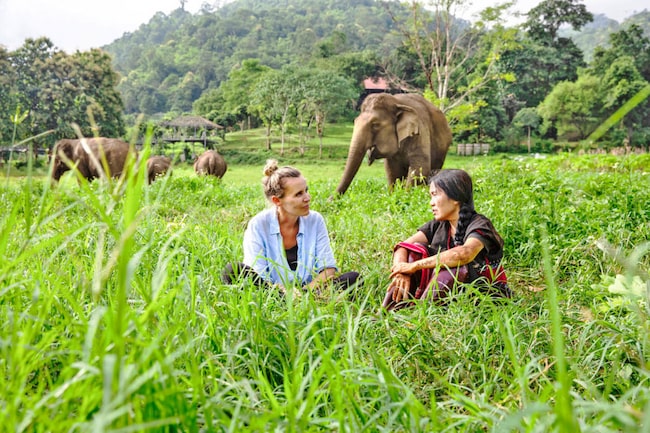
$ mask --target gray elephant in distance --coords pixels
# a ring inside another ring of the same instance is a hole
[[[54,181],[58,181],[65,172],[70,170],[74,166],[87,181],[107,176],[117,178],[121,176],[124,170],[127,159],[131,152],[137,158],[137,151],[128,143],[117,138],[94,137],[95,138],[71,139],[62,139],[56,142],[52,154],[54,159],[51,176]]]
[[[335,193],[344,194],[350,185],[360,166],[366,153],[368,154],[368,164],[372,164],[374,160],[384,158],[384,164],[388,185],[391,190],[397,180],[404,180],[406,185],[412,185],[426,180],[429,175],[442,168],[452,139],[452,134],[447,120],[441,110],[423,97],[417,94],[381,94],[370,94],[361,105],[361,112],[354,122],[353,133],[343,174]]]
[[[153,183],[157,177],[164,176],[167,172],[171,170],[172,162],[171,158],[164,156],[159,155],[155,155],[148,158],[146,163],[147,169],[147,175],[149,184]]]
[[[207,150],[198,157],[194,164],[194,170],[199,175],[211,175],[219,178],[223,177],[227,170],[227,165],[225,159],[216,150]]]

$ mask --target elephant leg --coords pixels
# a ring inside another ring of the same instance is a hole
[[[423,184],[427,182],[429,176],[431,175],[430,162],[429,158],[423,157],[419,157],[415,158],[410,158],[409,163],[407,181],[407,185],[411,186],[419,184]]]
[[[388,182],[389,188],[392,192],[393,187],[397,180],[406,180],[408,173],[408,166],[403,163],[399,158],[385,158],[384,161],[384,165],[386,176]]]

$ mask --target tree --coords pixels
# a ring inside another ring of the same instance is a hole
[[[90,131],[99,126],[98,132],[105,136],[112,137],[121,137],[125,132],[123,116],[124,108],[121,96],[117,89],[119,82],[119,77],[112,67],[112,60],[108,54],[99,49],[92,49],[88,51],[74,53],[71,58],[73,68],[79,78],[76,82],[76,88],[67,90],[76,93],[76,101],[80,110],[85,116],[80,115],[77,120],[84,131],[90,135]],[[92,125],[87,117],[92,113]]]
[[[557,127],[558,134],[573,140],[585,139],[599,124],[603,118],[602,108],[604,103],[603,98],[604,94],[600,79],[595,76],[584,74],[575,82],[562,82],[557,85],[538,107],[538,112],[544,120],[545,126],[553,125]]]
[[[118,81],[117,74],[112,70],[110,56],[98,49],[94,49],[86,52],[77,52],[71,56],[59,51],[46,61],[41,73],[42,82],[38,94],[40,106],[34,116],[41,128],[56,130],[55,138],[71,137],[75,136],[71,124],[76,122],[84,136],[94,136],[121,137],[125,131],[122,115],[123,107],[121,97],[116,88]]]
[[[340,76],[327,71],[317,70],[312,70],[309,74],[304,93],[305,103],[305,108],[311,117],[313,117],[317,134],[319,138],[319,157],[322,157],[322,141],[325,123],[329,116],[342,114],[346,106],[351,105],[358,95],[354,85],[344,78]]]
[[[528,32],[520,34],[520,45],[503,53],[502,60],[503,67],[514,74],[515,80],[505,84],[503,91],[504,99],[504,106],[508,106],[510,111],[516,113],[517,107],[537,107],[545,99],[559,82],[576,82],[579,69],[586,66],[582,52],[571,39],[559,37],[558,30],[561,26],[568,24],[578,31],[584,24],[593,21],[593,15],[587,11],[584,5],[578,4],[576,0],[544,0],[526,14],[528,18],[521,27]],[[546,133],[552,132],[554,128],[549,128]]]
[[[527,32],[519,47],[504,53],[503,60],[506,68],[514,73],[517,81],[508,86],[508,93],[516,95],[517,99],[525,101],[527,107],[535,107],[540,103],[557,83],[564,81],[575,81],[578,76],[578,69],[585,66],[583,54],[571,39],[558,37],[558,30],[562,25],[569,24],[577,31],[587,23],[593,21],[593,15],[587,11],[584,5],[578,4],[576,0],[544,0],[526,14],[528,19],[521,25]]]
[[[358,52],[347,52],[327,58],[314,58],[310,64],[310,68],[317,70],[327,71],[333,74],[343,77],[358,87],[358,91],[362,90],[361,85],[366,78],[378,76],[380,72],[379,66],[380,62],[377,52],[370,50],[365,50]]]
[[[578,30],[586,24],[593,21],[593,14],[588,11],[585,5],[579,3],[580,0],[543,0],[536,6],[531,9],[527,14],[527,19],[524,25],[528,32],[529,37],[539,42],[552,44],[558,40],[558,31],[563,24],[570,24],[574,30]]]
[[[182,112],[187,112],[191,111],[193,102],[199,98],[202,93],[202,89],[197,76],[193,72],[188,72],[180,79],[178,79],[174,86],[171,86],[165,89],[167,94],[167,101],[171,103],[170,107],[171,111]]]
[[[599,47],[595,50],[593,59],[589,67],[588,72],[599,77],[603,80],[607,98],[605,104],[606,114],[608,118],[622,108],[627,106],[633,98],[636,99],[639,90],[644,88],[650,78],[650,39],[644,35],[642,28],[636,24],[632,24],[627,28],[611,34],[609,38],[609,48]],[[628,144],[645,146],[650,138],[650,99],[638,100],[633,108],[627,107],[625,116],[616,120],[620,127],[607,133],[606,138],[614,142],[624,141]]]
[[[228,79],[221,84],[219,88],[220,93],[223,100],[223,105],[221,111],[233,116],[242,122],[246,120],[250,129],[251,125],[251,113],[249,105],[250,95],[256,83],[263,74],[271,69],[268,66],[262,65],[258,59],[247,59],[242,62],[241,66],[233,68],[228,75]]]
[[[12,115],[16,112],[18,103],[12,91],[16,78],[9,54],[9,53],[4,47],[0,45],[0,70],[3,71],[0,75],[0,143],[10,142],[13,138],[13,133],[14,129],[12,123],[8,121]]]
[[[254,114],[250,106],[250,95],[258,79],[266,72],[270,70],[269,66],[262,65],[258,59],[247,59],[232,69],[228,75],[228,79],[222,82],[219,88],[206,90],[193,104],[193,108],[196,113],[225,126],[233,126],[237,123],[242,131],[247,123],[248,128],[252,127],[253,120],[251,118]]]
[[[50,146],[58,138],[75,136],[72,123],[78,124],[83,134],[87,136],[99,135],[119,137],[124,133],[124,125],[122,116],[123,106],[121,98],[116,89],[118,78],[111,65],[111,58],[101,50],[95,49],[70,55],[55,48],[49,39],[42,38],[35,40],[27,39],[24,45],[10,55],[15,78],[13,85],[15,104],[28,113],[21,139],[37,136],[47,131],[53,131],[53,135],[46,139]]]
[[[520,26],[524,31],[518,35],[519,44],[510,49],[505,50],[501,58],[501,67],[513,74],[514,81],[504,81],[501,90],[501,102],[507,113],[509,118],[513,119],[521,108],[534,108],[540,105],[559,82],[576,82],[580,69],[586,66],[583,53],[570,39],[559,37],[558,31],[561,26],[568,24],[577,30],[587,23],[592,21],[593,17],[582,4],[577,4],[575,0],[544,0],[526,14],[528,19]],[[545,133],[547,137],[556,137],[555,128],[546,123]],[[501,129],[506,129],[509,125],[503,125]]]
[[[281,154],[283,153],[284,147],[284,126],[286,123],[291,102],[287,89],[285,75],[282,71],[274,70],[269,70],[262,75],[255,85],[251,92],[249,110],[261,119],[266,129],[266,148],[271,151],[271,142],[270,138],[272,126],[276,123],[280,125],[282,137],[282,145]]]
[[[329,58],[337,54],[343,53],[347,48],[347,38],[346,34],[339,30],[335,30],[324,40],[316,45],[319,52],[320,57],[325,58]]]
[[[457,10],[467,5],[465,0],[431,0],[425,3],[411,0],[410,7],[411,16],[407,22],[403,20],[389,9],[392,18],[402,36],[405,54],[411,54],[417,60],[411,67],[422,76],[425,89],[430,91],[435,97],[434,103],[446,112],[466,102],[469,97],[499,75],[498,62],[502,51],[514,41],[515,30],[507,30],[501,24],[501,14],[510,7],[510,3],[486,9],[481,15],[481,19],[473,26],[467,22],[455,18]],[[396,82],[398,87],[412,87],[408,81],[404,79],[403,69],[399,67],[388,67],[387,73],[391,81]],[[479,51],[479,40],[483,34],[491,32],[496,33],[497,37],[483,39],[485,50]],[[395,63],[404,65],[407,63],[398,61]]]
[[[322,139],[324,122],[328,115],[336,113],[353,100],[357,95],[353,85],[343,78],[331,72],[297,66],[288,66],[278,70],[270,70],[264,73],[256,83],[251,93],[249,109],[259,117],[266,127],[267,149],[270,149],[270,133],[273,125],[277,123],[281,134],[281,153],[284,153],[285,133],[289,124],[294,121],[300,132],[300,151],[304,152],[305,131],[312,123],[316,124],[317,132]]]
[[[271,76],[270,89],[275,89],[275,94],[270,109],[273,116],[278,122],[281,136],[281,148],[280,153],[284,154],[284,149],[287,129],[291,121],[292,110],[299,110],[304,100],[305,83],[303,79],[305,75],[305,71],[299,68],[288,66],[283,68],[275,74]],[[301,120],[298,124],[302,124]]]
[[[644,79],[636,68],[634,58],[627,56],[622,56],[612,63],[606,72],[603,78],[605,100],[604,107],[607,111],[608,115],[613,113],[633,98],[636,94],[650,84]],[[635,140],[635,134],[643,132],[642,136],[647,136],[648,132],[649,123],[647,119],[650,117],[650,104],[646,101],[638,105],[620,120],[621,127],[625,130],[625,139],[626,143],[637,144]],[[643,146],[648,143],[642,141],[638,143]]]
[[[224,111],[222,111],[225,103],[222,92],[218,89],[208,89],[202,93],[200,97],[193,103],[192,108],[193,113],[203,117],[224,126],[233,126],[237,123],[235,118],[231,125],[215,120],[220,117],[226,117]]]
[[[16,139],[19,141],[46,131],[48,127],[42,124],[43,118],[50,112],[51,108],[45,105],[39,94],[46,75],[47,61],[58,51],[47,37],[35,39],[28,38],[21,47],[9,54],[15,75],[13,90],[15,97],[14,101],[17,107],[21,107],[21,111],[30,113],[23,123],[24,130]]]
[[[516,100],[524,102],[524,106],[535,107],[545,98],[557,83],[564,81],[575,81],[578,77],[578,70],[585,65],[582,52],[570,42],[565,46],[551,46],[539,43],[529,38],[524,38],[518,48],[505,52],[502,58],[504,68],[514,74],[516,80],[505,83],[504,94],[514,96]]]
[[[540,125],[541,119],[536,109],[530,107],[526,107],[519,111],[515,116],[512,123],[516,126],[526,128],[527,134],[527,143],[528,153],[532,152],[531,151],[531,134],[532,130],[537,128]]]
[[[635,66],[645,80],[650,81],[650,39],[644,35],[643,29],[638,24],[631,24],[628,29],[623,29],[615,33],[610,34],[609,39],[609,48],[597,47],[594,52],[594,56],[590,68],[596,75],[603,76],[612,64],[619,58],[623,56],[629,56],[633,58]]]

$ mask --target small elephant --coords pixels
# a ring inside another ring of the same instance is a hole
[[[165,156],[155,155],[157,156],[152,156],[147,159],[147,166],[148,182],[149,184],[153,183],[156,178],[160,176],[164,176],[167,172],[171,170],[172,161],[171,158]]]
[[[448,122],[441,110],[423,97],[417,94],[381,94],[370,94],[363,102],[359,116],[355,119],[352,138],[344,171],[336,192],[344,195],[357,172],[367,152],[369,166],[376,159],[384,158],[384,166],[390,191],[397,180],[406,180],[406,185],[412,185],[425,180],[430,174],[442,168],[447,152],[452,141],[452,135]]]
[[[105,176],[104,170],[107,166],[109,176],[117,178],[121,176],[130,152],[137,153],[130,144],[119,139],[113,138],[97,137],[95,138],[71,139],[62,139],[56,142],[52,154],[54,158],[53,167],[51,175],[53,180],[58,181],[65,172],[72,168],[69,164],[73,164],[82,176],[90,181]]]
[[[216,150],[207,150],[198,157],[194,164],[194,170],[199,175],[210,175],[222,178],[227,170],[227,165],[222,155],[220,155]]]

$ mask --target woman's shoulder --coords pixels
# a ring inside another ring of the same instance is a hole
[[[468,231],[471,230],[483,228],[491,230],[495,230],[492,222],[487,216],[477,213],[472,216],[472,217],[468,226]]]
[[[435,219],[431,219],[422,225],[418,230],[420,231],[424,231],[433,232],[435,231],[442,226],[442,222]]]
[[[492,222],[489,218],[484,215],[480,214],[475,214],[472,218],[467,228],[466,236],[470,236],[471,233],[476,233],[484,239],[489,240],[493,240],[502,247],[503,245],[503,241],[500,235],[497,231]]]
[[[251,218],[252,219],[264,219],[274,215],[276,210],[275,207],[265,208],[264,210],[260,211]]]
[[[248,224],[249,226],[254,225],[258,225],[270,221],[275,214],[275,208],[269,208],[261,211],[256,214],[249,220]]]
[[[491,222],[490,218],[484,215],[479,213],[476,213],[472,215],[471,222],[483,222],[488,221],[486,222]]]

